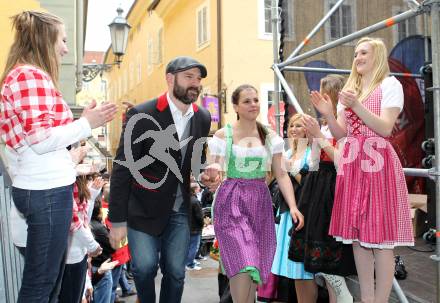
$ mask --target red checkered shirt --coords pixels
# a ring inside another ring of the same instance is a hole
[[[67,124],[73,121],[73,116],[68,106],[63,99],[61,94],[55,87],[49,75],[37,67],[26,65],[20,65],[11,70],[3,82],[1,90],[0,115],[0,130],[3,141],[9,146],[17,150],[21,147],[38,143],[49,137],[51,128]]]
[[[72,219],[70,229],[71,233],[72,232],[79,230],[82,226],[87,227],[88,217],[87,210],[88,212],[88,203],[87,199],[80,201],[77,183],[75,181],[73,188],[73,208]]]

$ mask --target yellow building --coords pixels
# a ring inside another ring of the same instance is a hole
[[[107,85],[106,80],[99,76],[98,76],[88,82],[82,80],[82,88],[80,92],[78,92],[76,97],[77,105],[81,106],[85,106],[89,104],[94,99],[98,104],[104,102],[107,98]],[[84,55],[83,64],[102,64],[105,53],[98,51],[85,51]]]
[[[0,27],[2,30],[0,33],[0,38],[3,43],[3,47],[0,48],[0,70],[3,72],[9,50],[9,46],[12,44],[13,40],[12,26],[10,17],[18,13],[24,9],[24,8],[37,10],[40,9],[40,5],[39,1],[33,0],[17,0],[19,1],[10,2],[2,1],[0,4]]]
[[[126,18],[132,28],[129,35],[127,50],[119,69],[115,67],[106,75],[109,85],[109,98],[120,104],[124,101],[139,103],[153,98],[166,91],[165,72],[166,65],[174,56],[185,55],[192,56],[207,66],[209,76],[202,81],[204,89],[199,102],[202,103],[205,96],[213,101],[207,107],[219,121],[213,121],[211,131],[214,131],[226,123],[234,121],[236,117],[230,102],[231,93],[239,84],[248,83],[253,85],[259,90],[262,103],[260,119],[263,123],[267,123],[267,113],[269,93],[273,88],[273,73],[270,67],[273,61],[272,50],[272,38],[270,22],[270,8],[267,0],[242,0],[238,1],[200,0],[185,1],[181,0],[165,0],[143,1],[136,0]],[[123,107],[121,105],[121,114],[110,126],[110,148],[113,154],[119,140]],[[115,62],[110,48],[106,55],[105,64]]]
[[[99,75],[95,77],[90,81],[86,81],[83,79],[82,83],[82,87],[81,91],[77,93],[76,98],[76,106],[83,107],[88,105],[94,100],[99,104],[100,104],[108,99],[107,92],[107,80],[103,78]],[[96,128],[92,130],[92,135],[95,140],[90,143],[96,147],[98,147],[95,142],[99,143],[99,149],[103,155],[103,156],[107,156],[109,154],[104,150],[108,147],[107,136],[107,125]],[[104,57],[105,53],[98,51],[84,51],[83,64],[86,65],[93,65],[102,64]]]
[[[114,67],[108,75],[110,99],[118,102],[127,101],[138,103],[153,98],[166,90],[165,77],[165,67],[168,61],[179,54],[192,56],[206,65],[208,69],[208,77],[202,81],[204,88],[203,94],[212,95],[218,98],[218,109],[221,123],[212,122],[211,132],[236,118],[230,100],[231,93],[239,84],[248,83],[254,85],[259,91],[261,103],[261,113],[259,118],[262,123],[274,125],[273,107],[271,111],[272,120],[268,121],[268,109],[271,105],[274,89],[273,82],[274,76],[271,67],[273,63],[273,51],[271,9],[272,0],[248,0],[232,1],[210,0],[156,0],[144,1],[136,0],[128,13],[127,20],[132,25],[126,54],[119,69]],[[395,0],[386,1],[376,0],[366,1],[346,0],[343,4],[318,32],[302,51],[307,51],[368,26],[409,9],[408,5],[405,1]],[[314,1],[280,0],[284,16],[288,14],[282,25],[282,31],[284,47],[284,60],[293,51],[338,0]],[[372,34],[372,36],[383,38],[390,50],[398,41],[409,36],[423,33],[423,17],[419,16],[393,27]],[[302,66],[313,60],[324,61],[338,68],[350,69],[354,43],[347,43],[299,63]],[[308,87],[304,73],[286,73],[286,77],[303,109],[313,115],[314,111],[308,99]],[[110,132],[112,152],[118,143],[121,126],[121,118],[112,124]],[[112,63],[114,58],[110,50],[106,53],[106,63]],[[212,105],[210,110],[217,110]]]

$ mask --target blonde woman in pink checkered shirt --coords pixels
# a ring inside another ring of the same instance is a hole
[[[338,139],[347,136],[338,164],[338,172],[336,183],[335,198],[329,232],[339,241],[353,244],[354,256],[360,283],[362,302],[388,302],[394,275],[394,262],[393,247],[414,245],[406,182],[400,162],[392,146],[388,140],[404,103],[402,86],[396,78],[389,76],[389,70],[386,47],[382,40],[370,38],[361,38],[356,45],[351,74],[339,97],[337,120],[325,100],[318,98],[313,104],[325,116],[333,136]]]
[[[115,105],[107,103],[97,107],[95,102],[85,108],[80,119],[73,121],[73,115],[58,89],[58,78],[61,59],[68,51],[64,23],[60,18],[49,13],[30,11],[25,11],[12,17],[12,24],[15,31],[15,38],[8,55],[5,69],[1,78],[0,123],[0,134],[13,161],[17,162],[17,167],[12,176],[13,185],[12,194],[15,206],[25,216],[28,227],[24,269],[22,283],[17,302],[34,302],[43,303],[56,296],[57,279],[64,265],[64,257],[72,214],[73,197],[72,188],[76,176],[73,161],[66,147],[92,135],[91,130],[112,120],[117,110]]]

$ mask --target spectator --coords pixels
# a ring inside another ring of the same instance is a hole
[[[76,175],[72,160],[66,147],[91,135],[91,129],[100,126],[113,119],[117,109],[114,104],[105,104],[97,108],[95,101],[84,110],[81,118],[73,122],[73,115],[58,89],[59,69],[62,57],[68,52],[64,24],[60,18],[47,12],[24,11],[12,17],[15,38],[9,52],[4,71],[1,77],[1,89],[0,134],[7,147],[18,158],[17,173],[13,178],[12,193],[15,206],[25,217],[28,225],[28,233],[22,281],[17,302],[37,303],[47,303],[51,297],[56,298],[60,273],[64,265],[64,257],[72,214],[73,196],[72,190]]]

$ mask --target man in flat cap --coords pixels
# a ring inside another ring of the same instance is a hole
[[[109,217],[111,223],[110,240],[113,247],[118,248],[121,242],[127,235],[132,258],[133,274],[140,302],[145,303],[156,303],[155,285],[154,280],[159,265],[163,275],[159,302],[164,303],[180,302],[184,286],[185,270],[185,261],[188,251],[190,235],[189,219],[190,213],[190,184],[191,162],[194,144],[197,140],[208,136],[211,120],[209,112],[195,103],[201,91],[201,80],[207,76],[207,71],[204,65],[190,57],[177,57],[169,62],[166,68],[166,79],[168,91],[157,98],[135,106],[128,111],[116,155],[111,178]],[[204,153],[200,161],[204,162]]]

